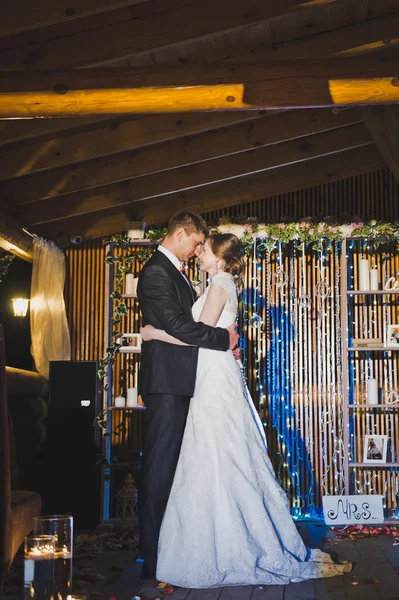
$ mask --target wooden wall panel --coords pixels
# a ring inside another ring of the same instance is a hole
[[[100,240],[93,240],[80,245],[72,246],[66,250],[66,278],[65,295],[67,314],[71,337],[71,360],[97,360],[103,357],[104,348],[105,290],[105,248]]]

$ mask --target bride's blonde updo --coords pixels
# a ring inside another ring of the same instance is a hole
[[[243,279],[243,274],[245,270],[245,264],[242,252],[242,247],[238,237],[230,233],[216,233],[210,235],[207,240],[213,253],[217,258],[225,261],[226,265],[224,271],[229,273],[234,276],[237,284],[241,284]]]

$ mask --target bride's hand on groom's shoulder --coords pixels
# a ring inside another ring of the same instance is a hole
[[[155,328],[151,325],[147,325],[144,327],[140,328],[140,334],[144,342],[150,341],[154,339],[153,334],[155,330]]]

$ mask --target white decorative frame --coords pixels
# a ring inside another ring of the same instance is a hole
[[[389,439],[387,435],[365,435],[364,438],[363,463],[383,464],[386,463],[387,454],[388,440]],[[374,444],[379,453],[377,454],[381,457],[375,458],[372,457],[371,448],[371,444]]]
[[[115,341],[120,345],[119,352],[123,353],[134,352],[141,352],[141,335],[138,333],[124,333]]]
[[[392,324],[387,326],[386,345],[388,347],[395,346],[399,346],[399,325]]]

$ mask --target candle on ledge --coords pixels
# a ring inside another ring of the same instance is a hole
[[[119,397],[115,397],[114,404],[114,406],[118,408],[122,408],[125,407],[125,397],[121,396],[117,396]]]
[[[138,394],[137,388],[132,387],[134,388],[128,388],[127,393],[127,399],[126,406],[132,408],[137,406]]]
[[[378,269],[375,267],[370,270],[370,290],[374,291],[379,289],[378,278]]]
[[[367,381],[367,404],[377,405],[378,403],[378,384],[376,379],[374,378],[369,378]]]
[[[360,259],[359,262],[359,290],[363,291],[367,291],[370,289],[370,285],[369,264],[368,259]]]
[[[127,275],[126,273],[125,286],[125,293],[128,295],[136,296],[137,294],[137,290],[138,278],[133,275],[135,274],[129,273]]]

